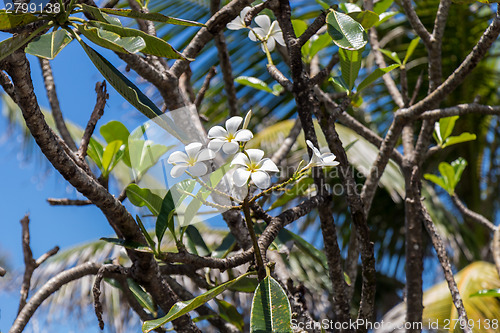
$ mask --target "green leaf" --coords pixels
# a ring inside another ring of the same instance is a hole
[[[317,39],[312,39],[306,42],[306,43],[302,49],[305,54],[311,59],[321,50],[328,46],[330,43],[331,38],[326,33],[324,34],[319,35]]]
[[[357,50],[363,48],[367,43],[367,36],[362,25],[347,15],[333,10],[331,10],[326,19],[328,33],[338,47],[350,50]]]
[[[25,52],[32,55],[47,59],[54,59],[64,47],[70,43],[73,39],[71,35],[65,30],[57,30],[57,31],[45,34],[41,36],[36,38],[26,46]]]
[[[51,25],[47,24],[30,33],[23,32],[0,42],[0,61],[4,59],[11,54],[29,42],[39,34],[46,29]]]
[[[379,15],[372,11],[366,10],[364,11],[352,12],[348,13],[348,15],[362,25],[365,30],[367,30],[374,26],[379,20]]]
[[[296,36],[300,36],[301,35],[306,31],[308,26],[306,22],[302,20],[294,19],[292,22],[293,28]]]
[[[447,188],[447,186],[443,178],[436,175],[430,174],[424,174],[424,178],[432,182],[446,190]]]
[[[374,5],[374,9],[373,10],[376,14],[380,15],[385,12],[390,8],[394,1],[395,0],[379,0],[381,1],[377,1]]]
[[[454,191],[454,187],[455,172],[452,166],[449,164],[445,162],[441,162],[438,167],[439,170],[446,185],[445,190],[451,195]]]
[[[454,184],[454,189],[460,180],[462,175],[462,174],[465,169],[467,165],[467,161],[461,157],[451,163],[452,168],[453,166],[454,172],[454,176],[453,180]]]
[[[152,299],[150,295],[139,285],[132,279],[128,278],[127,281],[130,290],[141,306],[146,309],[151,313],[156,315],[156,308]]]
[[[442,145],[442,148],[444,148],[452,145],[470,141],[476,140],[476,135],[471,133],[465,132],[463,133],[462,133],[458,136],[454,136],[448,137]]]
[[[336,90],[340,92],[348,92],[349,90],[349,88],[343,77],[339,76],[335,77],[333,77],[328,80],[331,82],[332,82]]]
[[[216,302],[218,307],[220,317],[224,320],[234,325],[241,331],[243,331],[244,327],[244,320],[240,313],[238,311],[235,306],[223,300],[215,299]]]
[[[126,127],[121,122],[113,120],[104,125],[100,129],[100,133],[106,141],[108,143],[112,141],[119,140],[127,144],[130,133]]]
[[[283,206],[292,200],[300,196],[303,196],[307,191],[312,183],[314,182],[312,178],[306,177],[301,179],[297,182],[294,185],[291,189],[285,191],[283,195],[282,195],[275,201],[273,203],[269,209],[270,210]]]
[[[257,78],[253,77],[244,76],[240,76],[235,79],[237,83],[248,86],[253,88],[271,93],[273,93],[273,90],[263,81]]]
[[[16,13],[8,12],[5,10],[0,10],[0,30],[8,30],[17,27],[23,26],[36,21],[40,18],[30,13]]]
[[[331,7],[330,6],[326,1],[320,0],[315,0],[317,4],[318,3],[323,9],[327,10]]]
[[[401,65],[402,63],[396,52],[392,52],[388,50],[383,49],[379,49],[379,51],[394,61],[398,64]]]
[[[470,295],[469,297],[479,297],[477,296],[484,297],[495,297],[500,298],[500,288],[497,289],[481,290],[477,292]]]
[[[212,252],[211,256],[217,258],[225,258],[234,248],[236,244],[236,241],[232,233],[229,232],[223,239],[220,245]]]
[[[160,246],[163,237],[167,228],[172,232],[172,235],[175,235],[174,224],[174,215],[176,207],[173,198],[173,193],[175,186],[169,190],[166,194],[161,203],[160,209],[156,223],[155,228],[156,235],[158,240],[158,246]]]
[[[364,79],[358,86],[357,91],[360,92],[372,83],[384,75],[388,73],[394,69],[399,67],[399,64],[394,64],[384,68],[378,68]]]
[[[450,117],[442,118],[439,121],[439,125],[436,125],[437,128],[439,128],[439,134],[443,142],[450,136],[455,126],[456,120],[460,117],[458,116],[454,116]]]
[[[234,284],[229,288],[229,290],[239,292],[250,293],[254,293],[254,292],[257,287],[259,283],[258,279],[256,278],[252,278],[246,277],[241,279]]]
[[[155,36],[150,35],[142,31],[134,29],[128,28],[106,23],[95,21],[91,21],[88,23],[97,28],[114,33],[118,35],[123,38],[139,37],[143,39],[146,45],[145,47],[140,50],[142,53],[154,55],[160,57],[164,57],[170,59],[174,59],[193,60],[186,58],[179,52],[172,47],[172,46],[162,39]]]
[[[126,191],[127,197],[133,205],[138,207],[142,207],[146,206],[150,210],[153,215],[159,216],[162,203],[162,198],[155,194],[150,190],[146,188],[141,188],[136,184],[131,184],[127,186]]]
[[[121,140],[115,140],[108,144],[105,149],[102,158],[102,166],[103,176],[106,178],[116,165],[121,159],[123,157],[124,149],[125,148]]]
[[[327,260],[326,256],[324,252],[319,250],[314,246],[305,240],[300,236],[292,232],[287,229],[282,229],[279,233],[280,240],[285,243],[289,240],[293,240],[295,246],[305,254],[312,258],[315,261],[321,265],[328,272],[328,267]]]
[[[250,332],[253,333],[276,332],[292,332],[291,327],[291,311],[289,302],[285,292],[276,280],[269,276],[268,276],[262,280],[256,290],[253,298],[250,322]]]
[[[140,252],[151,253],[153,253],[153,250],[147,246],[144,245],[137,242],[125,240],[124,239],[112,238],[100,238],[101,240],[120,246]]]
[[[210,250],[203,239],[202,235],[200,233],[197,228],[192,225],[190,225],[186,227],[185,233],[189,243],[190,241],[191,248],[191,252],[192,252],[200,256],[207,256],[211,254]]]
[[[112,24],[116,24],[116,18],[111,17],[106,14],[103,13],[100,8],[95,7],[84,4],[79,4],[79,6],[82,6],[83,11],[91,17],[96,20],[107,23]]]
[[[406,55],[403,61],[403,65],[406,65],[407,62],[415,50],[420,40],[420,37],[417,37],[411,41],[409,46],[408,47]]]
[[[87,150],[87,154],[94,162],[101,171],[102,172],[103,171],[102,160],[104,149],[102,145],[99,142],[92,138],[90,138],[89,144]]]
[[[229,288],[233,284],[249,275],[255,274],[255,272],[249,272],[242,275],[237,278],[220,285],[190,300],[176,303],[172,307],[169,311],[166,316],[153,320],[144,322],[142,326],[142,332],[149,332],[161,326],[182,316],[195,309],[216,297],[223,292]]]
[[[166,146],[159,144],[152,144],[150,141],[133,139],[129,141],[129,153],[132,167],[134,172],[134,177],[139,180],[151,167],[155,165],[164,154],[174,146]]]
[[[78,31],[84,35],[88,39],[94,43],[100,46],[111,50],[116,52],[125,53],[136,53],[142,50],[146,47],[146,43],[142,37],[122,37],[118,34],[101,28],[97,28],[87,23],[83,25],[78,25]]]
[[[197,26],[201,27],[206,25],[201,23],[193,21],[175,18],[171,17],[158,13],[144,13],[128,9],[119,9],[105,8],[101,8],[100,11],[108,14],[125,17],[136,19],[141,19],[145,20],[165,23],[186,26]]]
[[[351,92],[354,87],[355,81],[358,76],[361,66],[362,54],[362,50],[348,50],[340,48],[338,54],[339,52],[340,61],[342,76],[348,87]]]
[[[149,233],[146,229],[142,221],[138,215],[136,215],[136,220],[138,224],[150,247],[150,248],[155,249],[156,245],[156,244],[151,237]]]
[[[154,103],[136,86],[119,71],[108,61],[101,55],[82,41],[78,40],[87,54],[96,67],[106,79],[116,90],[123,97],[132,105],[147,117],[151,119],[163,114]]]
[[[400,13],[396,11],[389,11],[391,12],[386,12],[379,14],[379,23],[378,21],[375,25],[375,27],[377,27],[391,18]]]

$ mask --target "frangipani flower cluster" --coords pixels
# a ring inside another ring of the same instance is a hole
[[[249,34],[249,39],[255,42],[260,41],[264,44],[261,45],[263,51],[266,52],[265,43],[269,52],[274,50],[277,43],[285,47],[285,42],[283,38],[283,33],[277,21],[271,22],[271,19],[266,15],[260,15],[254,18],[258,27],[253,28],[245,26],[245,17],[252,7],[245,7],[242,11],[239,16],[227,24],[227,28],[231,30],[238,30],[247,28],[250,29]]]
[[[238,129],[243,121],[242,117],[235,116],[227,120],[225,124],[225,128],[221,126],[215,126],[210,129],[208,133],[208,138],[212,140],[208,144],[208,148],[204,148],[200,142],[194,142],[185,146],[185,152],[181,151],[173,152],[169,157],[167,162],[174,165],[170,172],[171,176],[175,178],[179,177],[186,172],[193,177],[199,177],[205,175],[208,170],[207,162],[215,158],[217,152],[221,150],[228,155],[234,155],[230,164],[234,168],[233,177],[233,184],[238,187],[242,187],[246,185],[251,181],[259,188],[263,190],[268,189],[271,185],[271,176],[280,171],[275,163],[269,158],[264,158],[264,151],[257,149],[244,149],[245,144],[253,138],[253,133],[249,130],[245,128]],[[308,164],[296,173],[300,178],[309,168],[316,167],[337,166],[336,156],[331,153],[322,153],[313,145],[311,141],[307,140],[306,142],[313,152],[312,156]],[[249,113],[246,118],[243,127],[247,127],[251,113]]]

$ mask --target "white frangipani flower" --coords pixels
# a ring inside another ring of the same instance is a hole
[[[302,169],[304,170],[312,167],[316,167],[320,166],[322,167],[331,166],[335,166],[339,165],[339,161],[335,161],[336,157],[333,153],[323,153],[323,154],[315,147],[311,141],[307,140],[306,141],[307,145],[310,147],[313,152],[313,154],[310,161],[307,166]]]
[[[231,163],[231,166],[238,166],[233,175],[233,179],[236,186],[241,187],[248,183],[249,178],[256,184],[255,185],[261,189],[265,189],[269,187],[271,183],[269,172],[280,172],[275,163],[268,158],[263,159],[264,151],[257,149],[247,149],[246,153],[241,152],[236,155]]]
[[[176,151],[171,154],[168,159],[167,162],[174,165],[170,173],[172,177],[176,178],[182,175],[187,169],[191,175],[197,177],[205,175],[207,172],[207,166],[202,162],[215,158],[215,153],[209,149],[202,149],[202,144],[198,142],[193,142],[184,147],[186,152]]]
[[[259,27],[255,28],[249,32],[249,38],[253,41],[259,41],[255,34],[257,34],[260,39],[267,43],[267,47],[270,52],[274,50],[276,42],[277,43],[285,47],[285,40],[284,42],[282,31],[277,21],[271,22],[270,18],[266,15],[260,15],[255,18],[255,21]],[[265,51],[263,44],[261,48]]]
[[[207,147],[217,153],[221,148],[227,154],[233,154],[237,152],[239,148],[239,142],[246,142],[253,138],[253,135],[251,131],[246,129],[242,129],[238,130],[238,128],[242,122],[244,118],[238,116],[234,116],[227,120],[225,124],[226,128],[221,127],[223,126],[215,126],[210,129],[208,133],[208,138],[212,139]]]
[[[243,29],[247,27],[245,24],[245,16],[252,8],[248,6],[241,11],[240,15],[226,25],[227,28],[231,30],[238,30]]]

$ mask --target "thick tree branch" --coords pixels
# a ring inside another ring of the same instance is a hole
[[[451,107],[445,108],[426,111],[422,113],[419,117],[421,119],[427,119],[436,120],[441,118],[454,116],[458,115],[459,116],[468,114],[472,114],[495,115],[500,116],[500,106],[495,106],[483,105],[472,103],[470,104],[461,104]]]

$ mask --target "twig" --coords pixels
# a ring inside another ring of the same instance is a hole
[[[414,8],[410,0],[402,0],[401,4],[403,7],[407,17],[411,25],[423,41],[426,46],[430,48],[432,43],[432,35],[429,33],[420,20],[420,19],[416,13]]]
[[[30,245],[30,233],[29,226],[30,220],[28,215],[26,215],[21,219],[22,231],[22,244],[24,259],[25,269],[20,293],[21,295],[19,304],[18,313],[19,314],[26,304],[31,284],[31,280],[34,270],[37,268],[50,257],[54,255],[59,251],[59,247],[55,247],[51,250],[42,255],[38,260],[34,260]]]
[[[325,68],[324,68],[311,78],[311,83],[313,86],[316,85],[320,85],[326,78],[330,76],[330,73],[335,65],[339,62],[340,59],[338,53],[332,56],[329,62]],[[346,95],[344,92],[342,95]]]
[[[301,47],[325,24],[327,12],[323,11],[313,22],[304,32],[303,34],[299,36],[298,41],[298,45]]]
[[[212,79],[216,74],[216,70],[215,65],[213,68],[212,66],[206,76],[202,86],[198,92],[195,99],[194,103],[197,109],[199,109],[202,102],[204,98],[205,94],[209,87]]]
[[[420,207],[422,214],[425,227],[431,238],[435,250],[443,270],[445,278],[448,284],[448,287],[452,296],[453,302],[458,313],[461,327],[465,333],[471,333],[472,331],[468,323],[468,319],[466,311],[464,307],[462,299],[459,292],[457,284],[454,278],[449,259],[446,252],[445,246],[425,206],[420,201]]]
[[[269,64],[268,63],[267,68],[267,69],[272,78],[277,81],[280,85],[284,87],[285,89],[286,90],[291,92],[293,88],[293,83],[287,78],[277,69],[275,65]]]
[[[58,274],[42,286],[30,299],[18,315],[8,333],[21,333],[37,309],[42,303],[46,299],[58,290],[64,285],[72,281],[79,279],[84,276],[96,274],[101,266],[94,263],[86,263],[81,265],[71,268]]]
[[[487,228],[491,231],[495,231],[496,228],[494,224],[485,217],[484,216],[473,211],[467,208],[464,203],[460,200],[456,194],[452,194],[451,197],[454,203],[462,214],[466,217],[473,221],[482,225]]]
[[[418,77],[413,91],[412,96],[409,102],[409,106],[412,106],[416,101],[419,92],[423,82],[423,71],[421,71]]]
[[[263,10],[269,7],[270,1],[265,1],[253,7],[252,8],[246,15],[244,19],[246,27],[250,25],[252,20]]]
[[[497,226],[493,236],[492,244],[491,245],[492,253],[496,267],[498,273],[500,278],[500,226]]]
[[[100,286],[102,280],[105,274],[110,274],[110,273],[122,275],[126,276],[128,274],[128,270],[121,266],[109,264],[100,267],[96,275],[95,281],[92,289],[94,302],[94,307],[95,311],[98,321],[100,329],[103,330],[104,328],[104,322],[102,316],[103,312],[102,305],[100,301],[100,297],[101,293]]]
[[[245,217],[246,225],[252,240],[254,250],[255,258],[258,270],[258,276],[260,281],[264,279],[266,275],[264,263],[264,259],[260,249],[253,225],[252,218],[250,213],[249,200],[248,195],[243,202],[243,210]]]
[[[106,83],[104,80],[102,83],[98,82],[96,84],[95,90],[97,94],[96,104],[87,125],[81,141],[80,146],[78,153],[81,159],[85,158],[87,151],[88,145],[97,123],[100,118],[103,114],[106,101],[109,97],[107,93],[106,87]]]
[[[483,105],[472,103],[470,104],[461,104],[451,107],[445,108],[426,111],[422,113],[419,117],[421,119],[429,119],[434,120],[446,117],[464,115],[474,113],[472,114],[495,115],[500,116],[500,106],[495,106]]]
[[[10,79],[6,73],[0,70],[0,84],[4,90],[15,103],[17,104],[18,100],[18,97],[15,91],[15,89]]]
[[[56,91],[56,89],[52,69],[49,60],[41,58],[39,58],[41,68],[47,95],[51,108],[53,117],[57,128],[63,140],[68,146],[71,150],[76,151],[78,149],[73,139],[70,134],[63,117],[59,101]]]
[[[70,199],[64,198],[60,199],[56,198],[48,198],[47,201],[50,205],[55,206],[83,206],[90,205],[93,203],[89,200],[84,200]]]

